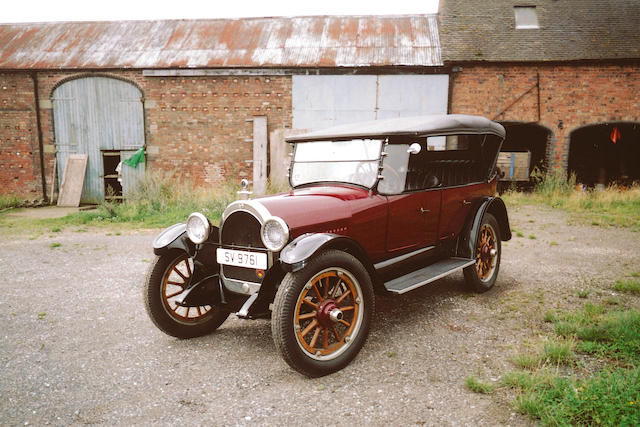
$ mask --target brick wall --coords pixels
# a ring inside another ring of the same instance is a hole
[[[240,177],[252,178],[253,132],[252,123],[248,120],[255,116],[267,116],[268,132],[278,128],[291,127],[292,118],[291,95],[291,78],[287,76],[221,76],[217,77],[177,78],[151,77],[145,80],[147,101],[145,105],[148,128],[148,150],[150,163],[153,168],[180,174],[199,184],[217,183],[225,179],[239,181]]]
[[[51,95],[55,88],[69,79],[88,76],[100,76],[118,78],[134,83],[141,89],[145,99],[145,136],[147,147],[147,165],[150,170],[164,171],[182,179],[188,179],[198,185],[208,185],[252,176],[252,124],[249,120],[256,116],[266,116],[269,130],[292,127],[291,76],[145,77],[138,71],[118,71],[105,73],[44,71],[37,73],[41,122],[43,137],[47,191],[50,187],[55,157],[53,115]],[[42,190],[32,78],[26,73],[1,73],[0,78],[0,194],[15,194],[26,199],[42,198]]]
[[[41,120],[43,136],[47,190],[50,186],[55,155],[51,93],[57,85],[71,78],[100,75],[120,78],[135,83],[145,95],[145,128],[148,151],[148,167],[152,170],[161,170],[190,179],[196,184],[211,185],[227,179],[237,181],[241,176],[252,176],[252,123],[246,120],[256,116],[266,116],[270,132],[277,128],[292,127],[291,78],[286,76],[145,77],[140,70],[95,73],[79,73],[44,71],[37,74],[39,84]],[[452,96],[452,112],[482,115],[502,121],[536,122],[551,130],[552,138],[549,150],[549,161],[552,168],[566,168],[570,132],[584,125],[613,121],[640,121],[640,67],[636,65],[583,64],[579,65],[463,65],[461,72],[455,73]],[[15,194],[28,199],[42,198],[42,191],[32,79],[28,73],[0,73],[0,194]],[[538,123],[538,93],[534,87],[538,73],[540,77],[540,118]]]
[[[552,138],[549,150],[551,168],[565,169],[567,164],[570,132],[585,125],[614,121],[640,121],[640,65],[581,64],[573,65],[463,65],[461,72],[455,74],[452,101],[452,113],[478,114],[501,121],[537,122],[551,130]],[[540,77],[540,118],[538,122],[538,94],[535,88],[527,93],[536,83],[538,72]]]
[[[28,74],[0,73],[0,194],[13,194],[25,199],[36,199],[41,197],[41,189],[39,152],[35,114],[33,81]]]

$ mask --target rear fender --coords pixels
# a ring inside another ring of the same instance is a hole
[[[509,224],[506,206],[500,197],[489,197],[484,199],[474,207],[467,218],[465,225],[461,234],[457,250],[457,255],[473,259],[479,231],[483,216],[487,213],[491,213],[499,223],[501,240],[506,241],[510,240],[512,236]]]

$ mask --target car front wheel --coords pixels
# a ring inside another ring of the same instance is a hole
[[[294,369],[308,376],[315,377],[325,375],[342,369],[357,355],[366,340],[369,330],[374,304],[373,288],[370,277],[361,263],[350,254],[336,250],[327,250],[312,258],[304,269],[287,274],[281,284],[275,296],[272,318],[272,333],[275,344],[285,361]]]
[[[205,335],[217,329],[228,317],[229,312],[215,305],[207,305],[195,307],[185,307],[178,305],[175,301],[176,297],[189,285],[193,270],[193,262],[184,251],[174,250],[156,258],[148,272],[143,296],[147,313],[155,325],[166,334],[180,338],[190,338]]]
[[[501,247],[500,229],[497,221],[493,215],[489,213],[484,213],[476,241],[474,257],[476,261],[475,264],[468,267],[463,270],[467,284],[476,292],[484,292],[490,289],[496,281],[500,265]]]

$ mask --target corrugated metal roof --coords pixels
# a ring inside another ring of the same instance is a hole
[[[183,68],[254,67],[344,67],[401,65],[406,66],[442,66],[437,15],[409,15],[405,16],[343,16],[262,18],[215,20],[183,20],[6,24],[0,25],[0,69],[69,69],[92,68]]]

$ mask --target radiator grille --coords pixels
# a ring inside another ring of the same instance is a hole
[[[257,249],[262,252],[267,250],[263,244],[260,236],[261,224],[254,216],[247,212],[241,211],[232,213],[224,222],[221,232],[221,243],[225,247],[242,250],[253,250]],[[252,269],[226,265],[222,267],[224,275],[226,278],[250,282],[261,282],[261,279],[257,277],[256,270]]]

